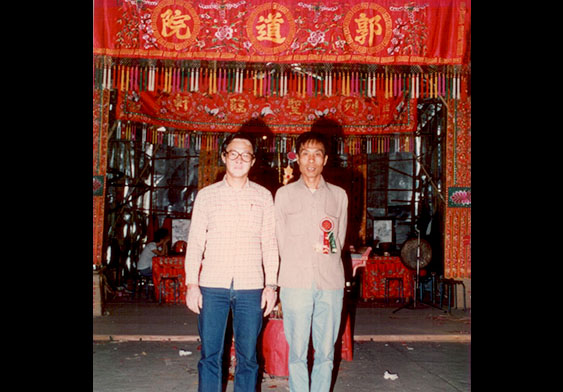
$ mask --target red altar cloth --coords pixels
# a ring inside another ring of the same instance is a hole
[[[381,257],[372,257],[367,260],[366,267],[362,270],[361,291],[361,297],[364,299],[379,298],[383,299],[385,296],[385,278],[392,277],[396,277],[403,278],[403,292],[405,299],[412,298],[413,278],[413,271],[407,269],[400,260],[400,257],[388,256],[390,257],[383,256]],[[389,298],[399,298],[398,283],[389,283]]]
[[[185,303],[186,292],[187,288],[185,284],[185,274],[184,265],[185,255],[179,256],[155,256],[152,260],[152,267],[153,279],[155,290],[155,297],[157,301],[160,301],[160,281],[163,276],[178,276],[178,280],[180,284],[179,291],[179,303]],[[165,303],[174,303],[174,289],[170,280],[166,280],[164,284],[164,294],[162,300]]]

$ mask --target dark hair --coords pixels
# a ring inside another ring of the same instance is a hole
[[[253,154],[255,149],[254,144],[255,137],[247,132],[242,131],[238,131],[236,132],[231,134],[227,136],[227,138],[223,141],[221,149],[221,153],[227,152],[226,151],[226,149],[229,144],[234,140],[232,139],[243,139],[249,141],[252,146]]]
[[[169,232],[168,229],[164,228],[159,228],[161,229],[156,230],[154,234],[154,242],[159,242],[167,236],[168,236]]]
[[[296,143],[296,151],[298,155],[302,145],[304,145],[310,142],[317,142],[322,144],[325,151],[325,155],[328,154],[328,144],[325,136],[319,132],[313,131],[310,131],[303,133],[297,138]]]
[[[259,119],[250,119],[243,123],[237,132],[231,134],[223,141],[221,149],[221,153],[226,152],[227,147],[235,138],[239,139],[243,139],[249,141],[252,146],[253,152],[254,154],[256,149],[255,142],[257,137],[264,132],[268,133],[270,130],[267,124],[263,120]]]

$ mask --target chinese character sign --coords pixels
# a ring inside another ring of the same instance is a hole
[[[374,3],[361,3],[348,11],[344,19],[343,28],[347,43],[356,51],[360,53],[373,54],[382,51],[388,44],[391,38],[392,28],[392,22],[391,17],[386,9]]]
[[[151,13],[151,18],[152,32],[158,44],[168,49],[180,50],[186,48],[193,43],[199,33],[200,27],[200,21],[194,8],[188,2],[184,1],[167,0],[158,4]]]
[[[293,16],[288,8],[277,3],[267,3],[258,7],[250,13],[246,30],[247,35],[250,42],[259,52],[270,54],[275,54],[286,50],[292,42],[295,34],[296,27]]]
[[[249,0],[227,0],[220,2],[201,2],[189,0],[135,1],[94,0],[94,54],[116,57],[186,60],[217,60],[251,62],[304,63],[353,63],[395,65],[423,64],[450,65],[468,64],[470,54],[471,0],[382,0],[372,1],[352,0],[312,2]]]

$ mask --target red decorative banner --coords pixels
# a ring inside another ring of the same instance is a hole
[[[145,0],[94,0],[94,54],[126,58],[193,60],[211,60],[251,62],[302,63],[353,63],[395,65],[427,64],[444,65],[469,64],[469,56],[471,0],[384,0],[370,1],[354,0],[313,2],[301,1],[230,0],[200,1],[176,0],[153,1]]]
[[[252,118],[262,118],[274,133],[301,133],[309,130],[314,120],[324,116],[339,121],[347,135],[387,134],[403,132],[414,132],[416,125],[416,99],[408,99],[401,95],[394,97],[378,97],[366,98],[359,96],[342,96],[304,95],[290,94],[282,96],[255,96],[252,92],[211,94],[204,93],[133,91],[125,92],[119,91],[116,113],[118,119],[134,121],[174,128],[197,131],[234,132],[246,121]]]

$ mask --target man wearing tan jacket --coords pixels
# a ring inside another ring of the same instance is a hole
[[[289,345],[289,381],[290,391],[299,392],[316,391],[329,391],[331,383],[335,343],[338,335],[342,309],[345,280],[341,252],[345,239],[347,220],[348,198],[343,188],[326,182],[321,174],[328,160],[326,139],[323,134],[312,131],[299,135],[296,144],[299,168],[301,175],[298,181],[282,186],[275,194],[276,236],[281,259],[278,281],[283,312],[284,332]],[[307,358],[311,328],[315,353],[310,385],[307,362]]]

